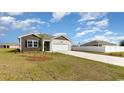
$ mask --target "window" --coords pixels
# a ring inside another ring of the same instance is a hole
[[[33,47],[33,44],[31,40],[29,41],[28,42],[28,47]]]
[[[38,48],[38,40],[27,40],[27,47],[30,48]]]
[[[34,47],[36,47],[37,49],[38,45],[38,41],[34,41]]]

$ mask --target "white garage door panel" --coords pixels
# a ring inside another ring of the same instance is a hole
[[[60,50],[67,51],[68,51],[68,45],[52,45],[53,52],[54,51],[60,51],[58,50],[62,51]]]

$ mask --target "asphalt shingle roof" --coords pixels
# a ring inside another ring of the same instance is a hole
[[[105,41],[99,40],[93,40],[95,41],[91,41],[87,43],[80,45],[83,46],[87,46],[100,45],[116,45],[116,44]]]
[[[49,39],[54,38],[54,36],[47,34],[38,34],[36,35],[40,38]]]

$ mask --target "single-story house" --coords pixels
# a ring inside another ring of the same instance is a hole
[[[91,41],[87,43],[82,44],[79,46],[116,46],[116,44],[105,41],[99,40],[93,40],[95,41]]]
[[[46,34],[26,34],[28,35],[23,35],[18,37],[19,41],[19,45],[20,51],[67,51],[71,50],[71,43],[69,39],[65,36],[63,35],[57,36],[53,36]]]
[[[19,48],[19,45],[15,43],[0,43],[0,48],[11,48],[15,49]]]
[[[124,51],[124,47],[120,46],[117,46],[116,44],[105,41],[99,40],[93,40],[95,41],[91,41],[87,43],[86,43],[76,46],[72,46],[72,50],[77,51],[89,51],[102,52],[123,52]]]

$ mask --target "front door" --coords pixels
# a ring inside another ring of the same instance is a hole
[[[45,41],[44,44],[44,51],[50,51],[50,42],[49,41]]]

